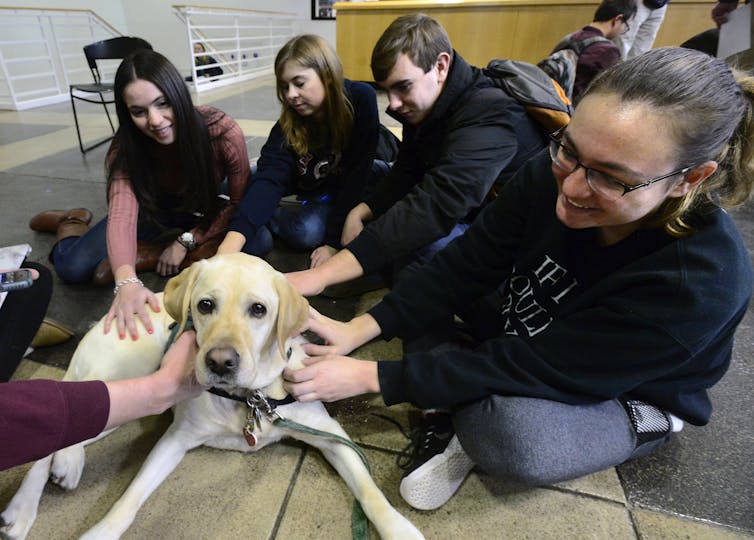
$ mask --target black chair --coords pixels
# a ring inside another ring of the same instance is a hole
[[[102,82],[97,62],[99,60],[122,59],[138,49],[153,49],[147,41],[137,37],[116,37],[87,45],[83,49],[95,83],[71,84],[69,88],[79,144],[82,154],[111,140],[115,132],[115,129],[106,105],[114,103],[114,97],[106,99],[104,94],[113,93],[113,83]],[[84,148],[82,141],[75,103],[75,99],[97,104],[102,104],[111,127],[113,134],[89,147]],[[74,92],[90,94],[96,94],[100,100],[95,100],[93,95],[89,98],[74,94]]]

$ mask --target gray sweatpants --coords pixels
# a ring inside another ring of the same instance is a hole
[[[493,396],[453,411],[452,421],[461,445],[474,462],[487,474],[531,485],[546,485],[579,477],[608,468],[649,453],[668,441],[672,433],[659,434],[655,439],[637,446],[637,434],[622,403],[615,400],[586,405],[572,405],[536,398],[501,396]]]

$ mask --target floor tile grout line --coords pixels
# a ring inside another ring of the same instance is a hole
[[[286,513],[288,505],[305,460],[308,450],[309,449],[305,446],[301,448],[301,452],[293,472],[290,479],[289,484],[282,502],[277,516],[269,537],[270,540],[276,540],[283,519]]]

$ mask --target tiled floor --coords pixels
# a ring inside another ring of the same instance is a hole
[[[352,437],[366,449],[375,478],[392,503],[430,539],[476,538],[717,539],[754,538],[754,400],[751,395],[754,373],[750,359],[754,350],[754,316],[751,309],[739,330],[731,371],[712,391],[715,410],[711,424],[704,428],[687,427],[673,442],[653,456],[571,482],[535,489],[501,483],[481,473],[474,472],[450,502],[435,512],[412,511],[401,499],[396,488],[401,475],[393,460],[406,441],[395,426],[372,413],[387,415],[406,426],[415,411],[409,406],[387,407],[378,399],[355,399],[328,406]],[[295,443],[282,443],[251,456],[204,448],[191,452],[145,505],[125,538],[206,539],[255,538],[302,539],[349,539],[352,495],[318,452]],[[0,245],[32,244],[31,260],[45,262],[53,238],[30,231],[26,224],[32,215],[44,209],[86,206],[99,218],[105,214],[104,147],[81,156],[68,103],[22,112],[0,111]],[[76,537],[102,517],[108,507],[118,498],[171,418],[169,414],[132,423],[88,449],[88,462],[79,489],[69,494],[48,485],[30,539],[67,539]],[[199,102],[212,103],[235,117],[245,132],[251,157],[256,157],[278,112],[272,80],[263,79],[245,86],[202,96]],[[49,315],[75,327],[79,338],[106,310],[111,299],[110,289],[56,283]],[[16,378],[61,377],[77,339],[66,344],[33,352],[16,373]],[[318,309],[337,318],[347,318],[379,299],[380,292],[357,298],[334,300],[321,297],[311,300]],[[8,503],[29,466],[23,466],[0,473],[0,509]],[[372,343],[357,353],[364,358],[400,358],[401,344],[397,341]],[[93,107],[83,116],[88,140],[108,133],[104,117]],[[751,205],[734,214],[750,248],[754,253],[754,209]],[[269,261],[283,271],[302,265],[306,258],[277,250]],[[160,291],[165,280],[148,273],[146,285]]]

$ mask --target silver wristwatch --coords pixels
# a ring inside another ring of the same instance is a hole
[[[178,243],[185,247],[189,251],[193,251],[196,247],[196,242],[192,233],[190,232],[183,232],[177,239]]]

